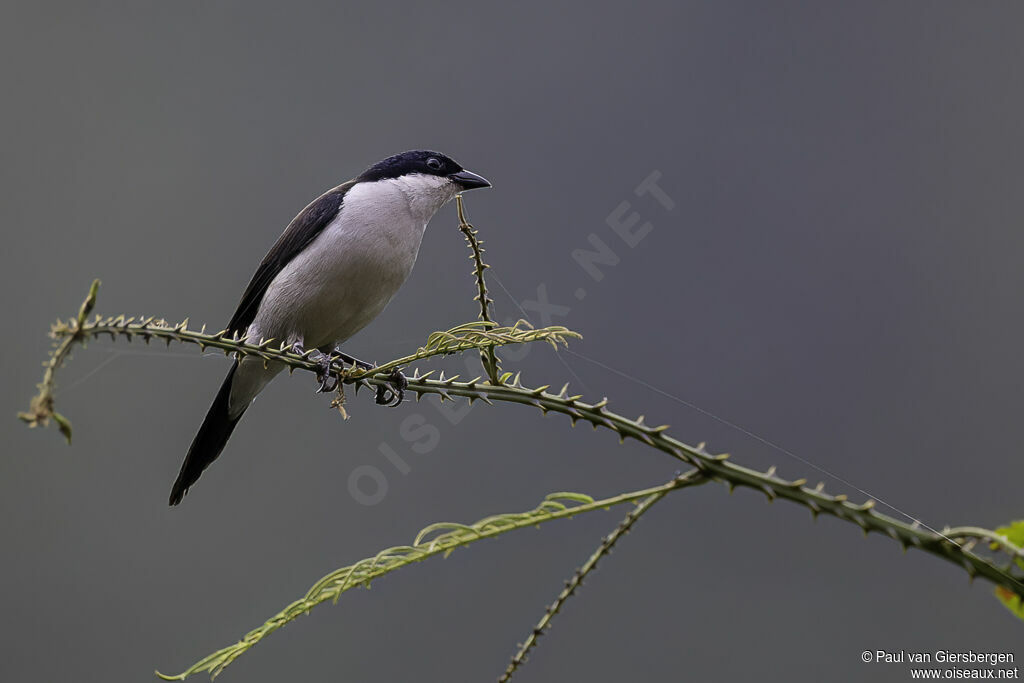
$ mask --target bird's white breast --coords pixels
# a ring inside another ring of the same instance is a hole
[[[442,205],[454,196],[456,189],[446,178],[414,175],[400,178],[355,184],[346,194],[339,214],[314,240],[310,245],[285,266],[267,289],[249,335],[302,343],[307,349],[340,343],[358,332],[382,311],[409,275],[415,262],[427,222]]]

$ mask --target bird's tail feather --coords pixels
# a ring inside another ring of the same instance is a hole
[[[202,473],[220,454],[245,410],[232,418],[229,413],[229,401],[233,379],[239,364],[236,360],[219,390],[198,432],[193,440],[170,494],[169,503],[172,507],[180,503],[189,488],[198,480]]]

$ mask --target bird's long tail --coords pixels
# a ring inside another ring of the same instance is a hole
[[[189,488],[198,480],[202,473],[221,453],[244,411],[233,417],[229,413],[229,402],[233,378],[239,366],[236,360],[220,388],[198,432],[192,442],[177,478],[170,493],[169,504],[173,506],[179,504]]]

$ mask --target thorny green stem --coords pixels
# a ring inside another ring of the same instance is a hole
[[[494,302],[489,296],[486,286],[484,272],[489,266],[483,262],[482,256],[483,252],[482,241],[477,237],[477,232],[467,220],[464,211],[463,199],[460,193],[456,198],[457,211],[460,230],[463,234],[472,253],[471,258],[474,262],[473,272],[477,287],[477,294],[473,299],[479,302],[480,308],[479,318],[482,322],[495,324],[489,312],[489,305]],[[499,385],[500,364],[494,347],[489,347],[480,351],[481,360],[491,384]]]
[[[655,492],[638,503],[609,535],[603,538],[601,543],[583,565],[575,571],[562,590],[537,623],[511,660],[505,671],[499,679],[499,683],[507,683],[518,668],[525,663],[529,652],[537,643],[540,637],[550,625],[554,617],[582,583],[584,579],[597,565],[600,559],[610,552],[617,541],[628,532],[636,521],[673,489],[705,483],[706,479],[696,470],[691,470],[674,480],[677,486]]]
[[[412,545],[389,548],[348,567],[335,570],[315,583],[304,597],[290,604],[262,625],[246,634],[240,641],[207,656],[181,673],[174,675],[156,674],[166,680],[181,680],[195,673],[208,672],[214,677],[266,636],[304,614],[317,605],[330,600],[337,601],[341,594],[353,588],[369,585],[372,580],[412,563],[440,555],[446,556],[457,548],[512,531],[607,508],[625,503],[659,497],[675,489],[702,483],[704,479],[699,473],[692,471],[676,477],[662,485],[598,500],[582,494],[563,492],[551,494],[533,511],[491,516],[471,525],[447,523],[434,524],[420,531]]]
[[[83,330],[87,318],[95,306],[100,280],[96,279],[92,284],[86,298],[80,307],[78,314],[66,326],[66,332],[57,344],[44,365],[45,369],[42,381],[37,387],[40,392],[32,399],[28,412],[18,412],[18,417],[30,427],[46,426],[52,417],[58,425],[59,431],[64,435],[68,443],[71,443],[72,431],[70,422],[54,409],[55,374],[69,356],[75,342],[83,342],[88,333]]]
[[[776,475],[774,466],[764,473],[728,461],[728,454],[710,454],[702,444],[690,446],[668,435],[666,425],[652,427],[644,423],[643,415],[634,420],[610,411],[608,398],[595,403],[583,402],[580,396],[569,396],[567,384],[557,393],[548,392],[549,385],[533,388],[523,387],[518,375],[504,374],[499,385],[481,383],[478,378],[467,382],[445,377],[443,371],[436,380],[415,371],[410,378],[407,390],[415,393],[418,401],[423,395],[435,394],[445,401],[457,396],[473,401],[517,403],[568,416],[574,425],[581,420],[617,432],[621,440],[632,438],[693,466],[707,477],[725,482],[731,488],[746,487],[761,491],[771,501],[777,498],[786,499],[808,508],[814,516],[826,514],[858,526],[866,533],[877,532],[898,542],[904,549],[915,547],[964,569],[971,579],[979,576],[1024,597],[1024,582],[1012,573],[1014,559],[1024,559],[1024,550],[1008,542],[1000,543],[1000,548],[1012,561],[1003,569],[959,542],[977,536],[977,533],[939,534],[916,523],[909,524],[876,511],[872,500],[859,504],[851,503],[844,494],[834,496],[826,493],[822,483],[811,489],[805,479],[787,480]],[[106,334],[114,338],[176,341],[196,345],[283,363],[293,370],[317,371],[317,364],[305,357],[270,347],[270,342],[253,345],[220,334],[212,335],[187,329],[187,320],[177,325],[158,324],[152,317],[139,322],[120,316],[92,322],[59,323],[52,330],[53,336],[62,341],[57,350],[65,358],[73,343]],[[343,380],[378,386],[387,384],[389,378],[383,370],[353,371],[336,361],[329,373]],[[33,405],[53,405],[52,394],[42,395],[53,387],[53,372],[58,365],[50,362],[40,393],[33,401]],[[90,308],[96,300],[92,290],[86,303]],[[40,422],[45,419],[44,415],[35,417]],[[467,348],[480,347],[470,343]]]
[[[652,427],[644,423],[643,415],[633,420],[608,410],[608,399],[590,404],[568,394],[568,384],[557,393],[547,392],[548,386],[533,388],[523,387],[518,374],[504,373],[493,384],[445,378],[443,372],[435,379],[413,372],[406,389],[415,393],[418,401],[423,395],[436,394],[442,401],[460,397],[473,401],[517,403],[568,416],[574,425],[581,420],[615,431],[621,439],[632,438],[695,467],[692,477],[725,482],[731,490],[738,486],[759,490],[770,499],[783,498],[808,508],[815,517],[823,513],[860,526],[865,534],[875,531],[898,542],[904,549],[915,547],[964,569],[970,578],[982,577],[1013,594],[1024,597],[1024,585],[1018,564],[1024,559],[1024,551],[997,532],[975,527],[955,527],[940,534],[917,523],[909,524],[875,511],[871,500],[861,504],[850,503],[845,495],[828,495],[821,484],[811,489],[804,479],[788,480],[776,476],[774,466],[764,473],[729,462],[727,454],[710,454],[703,445],[690,446],[666,434],[667,425]],[[54,410],[55,374],[75,345],[104,334],[119,338],[188,343],[243,356],[254,356],[268,362],[281,362],[292,370],[318,371],[317,363],[284,349],[271,347],[271,340],[252,345],[225,335],[187,329],[187,320],[175,326],[150,318],[137,321],[123,316],[87,321],[96,299],[97,280],[74,320],[56,324],[50,333],[58,342],[47,363],[39,394],[32,401],[30,412],[18,415],[31,426],[45,425],[52,416],[70,441],[70,424]],[[484,350],[504,344],[543,340],[559,344],[575,334],[561,327],[527,331],[515,328],[495,328],[485,323],[472,323],[435,335],[416,353],[368,371],[353,370],[336,361],[329,372],[343,381],[378,386],[388,383],[388,369],[427,357],[472,349]],[[308,606],[284,619],[280,614],[237,645],[242,649],[217,663],[207,657],[185,674],[200,670],[219,671],[253,643],[305,611]],[[660,487],[605,500],[599,507],[656,495]],[[973,551],[979,540],[989,541],[981,546],[1005,554],[1006,567]],[[575,508],[563,515],[579,514],[582,510]],[[476,532],[472,540],[487,535]]]

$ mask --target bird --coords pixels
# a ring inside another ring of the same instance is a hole
[[[307,353],[318,365],[319,391],[329,391],[327,371],[333,356],[365,368],[374,367],[343,352],[340,345],[377,318],[412,272],[427,224],[443,205],[463,191],[491,187],[491,183],[440,152],[416,150],[390,156],[367,168],[360,175],[321,194],[298,213],[260,263],[247,286],[225,332],[254,344],[273,338],[300,355]],[[284,364],[244,356],[235,359],[188,450],[169,497],[170,506],[178,505],[206,468],[217,459],[242,416],[260,391],[284,368]],[[386,388],[378,387],[376,403],[398,405],[407,381],[400,373],[394,373]]]

